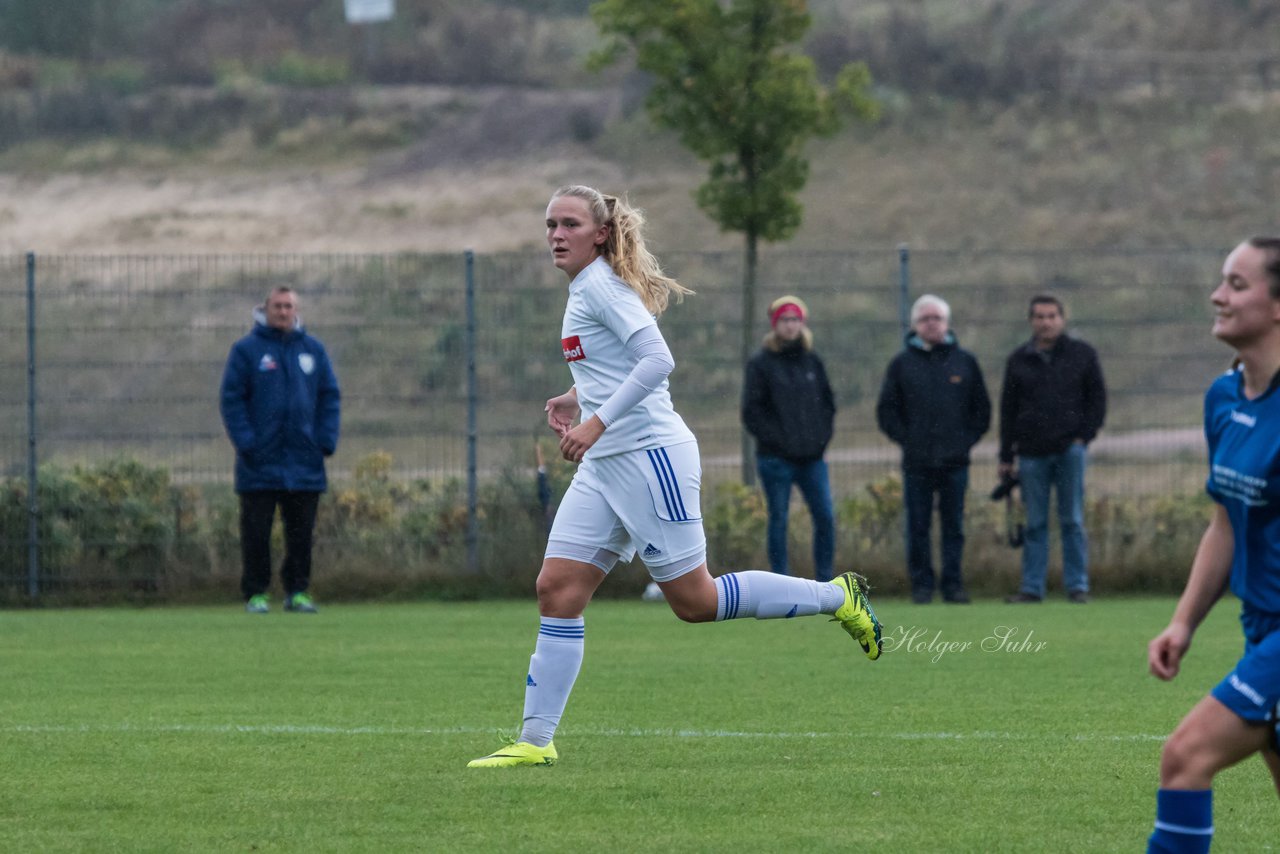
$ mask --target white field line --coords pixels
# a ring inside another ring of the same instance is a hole
[[[493,734],[498,728],[469,726],[429,728],[367,727],[348,727],[317,725],[187,724],[121,724],[48,725],[42,724],[0,726],[0,733],[21,734],[75,734],[120,733],[163,734],[169,733],[367,736],[436,736],[466,734]],[[803,731],[752,731],[626,728],[622,729],[567,727],[561,731],[564,736],[575,737],[685,738],[690,739],[847,740],[852,734],[862,739],[917,741],[1054,741],[1056,737],[1039,734],[1000,732],[919,732],[867,733]],[[1081,742],[1162,742],[1166,735],[1085,733],[1061,736],[1066,740]]]

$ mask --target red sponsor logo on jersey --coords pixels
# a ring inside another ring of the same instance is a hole
[[[562,347],[565,360],[569,362],[585,359],[586,356],[579,338],[580,337],[575,335],[562,339]]]

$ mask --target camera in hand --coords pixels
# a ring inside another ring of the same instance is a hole
[[[990,500],[995,501],[1005,500],[1010,494],[1014,488],[1018,486],[1020,482],[1018,477],[1014,475],[1007,475],[1002,477],[1000,482],[993,490],[990,495]]]
[[[1020,505],[1012,498],[1012,491],[1020,485],[1020,479],[1012,473],[1001,477],[1000,482],[993,490],[990,496],[991,501],[1006,501],[1006,536],[1008,545],[1012,548],[1020,548],[1025,544],[1024,527],[1021,520],[1022,512]]]

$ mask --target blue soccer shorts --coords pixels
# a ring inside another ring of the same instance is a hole
[[[1248,723],[1270,725],[1272,732],[1272,748],[1280,754],[1280,631],[1272,631],[1256,643],[1246,642],[1245,653],[1231,673],[1212,690],[1212,695]]]

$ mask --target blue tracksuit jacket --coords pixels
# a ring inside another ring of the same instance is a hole
[[[236,451],[235,486],[236,493],[275,490],[300,491],[324,491],[327,486],[324,459],[336,450],[339,436],[340,394],[337,379],[324,346],[298,326],[288,334],[267,325],[261,310],[256,310],[254,330],[231,346],[221,385],[220,409],[225,429]]]

